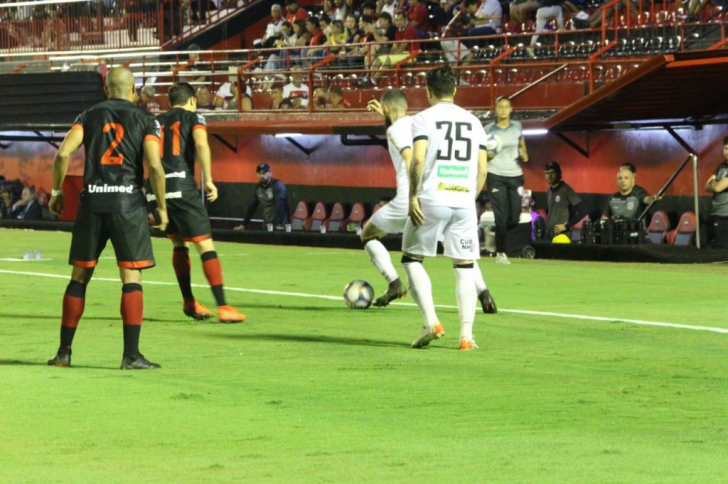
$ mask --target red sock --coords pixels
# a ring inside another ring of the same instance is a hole
[[[139,343],[139,336],[143,318],[143,294],[141,284],[132,283],[123,285],[122,290],[121,306],[120,310],[123,322],[124,336],[124,354],[129,355],[135,355],[139,353],[138,345]]]
[[[226,305],[223,287],[223,278],[221,265],[215,251],[209,251],[202,254],[201,257],[203,264],[203,269],[206,277],[212,290],[218,306],[222,306]]]

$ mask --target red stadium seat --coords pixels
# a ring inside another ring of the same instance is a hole
[[[665,211],[660,210],[655,212],[647,229],[648,235],[648,239],[655,244],[663,244],[670,228],[669,219]]]
[[[304,201],[300,201],[292,217],[291,229],[295,231],[306,230],[310,230],[309,213],[309,207],[308,203]]]
[[[365,218],[366,220],[366,211],[363,203],[355,203],[352,208],[351,212],[348,218],[345,222],[346,228],[348,230],[354,231],[358,228],[362,228]],[[352,227],[355,230],[351,230]]]
[[[337,202],[333,205],[330,217],[326,219],[323,223],[327,231],[334,232],[338,232],[343,230],[344,226],[345,214],[345,210],[342,204]]]
[[[695,233],[697,228],[697,221],[694,212],[690,211],[683,213],[676,229],[668,233],[667,237],[668,243],[675,245],[680,245],[684,246],[691,245]]]
[[[314,211],[312,216],[307,219],[308,227],[304,230],[318,231],[323,224],[327,217],[327,209],[324,203],[319,202],[315,206]]]

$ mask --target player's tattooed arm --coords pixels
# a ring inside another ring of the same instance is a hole
[[[428,142],[427,140],[417,140],[414,144],[413,157],[409,169],[410,196],[409,205],[409,216],[415,226],[419,226],[423,223],[425,218],[419,204],[418,194],[423,175],[425,158]]]

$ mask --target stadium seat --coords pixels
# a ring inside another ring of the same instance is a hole
[[[295,231],[308,230],[310,229],[309,214],[310,212],[308,203],[304,201],[300,201],[297,206],[295,211],[292,216],[291,230]]]
[[[365,207],[363,203],[355,203],[352,208],[351,212],[349,216],[345,221],[346,230],[350,231],[354,231],[358,228],[363,227],[364,221],[366,218],[366,212]]]
[[[667,238],[668,244],[686,246],[692,244],[692,240],[697,228],[697,221],[694,212],[690,211],[683,213],[678,224],[677,228],[668,233]]]
[[[333,205],[330,217],[324,220],[323,224],[328,232],[338,232],[344,230],[345,211],[344,206],[338,202]]]
[[[648,235],[648,239],[655,244],[663,244],[670,227],[669,219],[665,211],[659,210],[653,215],[650,223],[647,229]]]
[[[327,217],[327,209],[324,203],[319,202],[315,206],[312,216],[307,219],[308,224],[308,228],[304,230],[318,231],[323,224]]]

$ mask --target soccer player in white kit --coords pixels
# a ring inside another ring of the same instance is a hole
[[[377,306],[386,306],[393,300],[405,296],[408,290],[402,283],[387,250],[381,242],[381,238],[391,233],[402,233],[408,216],[409,200],[409,176],[408,171],[412,156],[412,117],[407,115],[408,105],[406,97],[403,92],[397,89],[390,89],[382,97],[381,102],[373,100],[368,103],[367,110],[376,112],[385,118],[389,151],[395,169],[397,190],[395,198],[375,213],[362,229],[361,237],[365,250],[373,264],[389,284],[386,293],[376,299],[373,304]],[[490,294],[477,264],[474,266],[475,274],[476,288],[484,313],[497,313],[495,302]]]
[[[424,256],[436,257],[438,240],[443,237],[444,255],[452,259],[456,281],[456,291],[461,327],[459,349],[466,350],[477,348],[472,333],[477,297],[474,270],[475,261],[480,259],[475,200],[483,187],[487,174],[486,134],[478,118],[453,103],[455,92],[455,74],[448,65],[427,72],[427,97],[432,106],[414,117],[412,121],[413,157],[410,169],[409,217],[404,230],[402,247],[403,255],[402,260],[409,282],[409,290],[425,318],[421,334],[411,345],[415,348],[421,348],[444,335],[444,329],[435,312],[431,282],[423,266]]]

